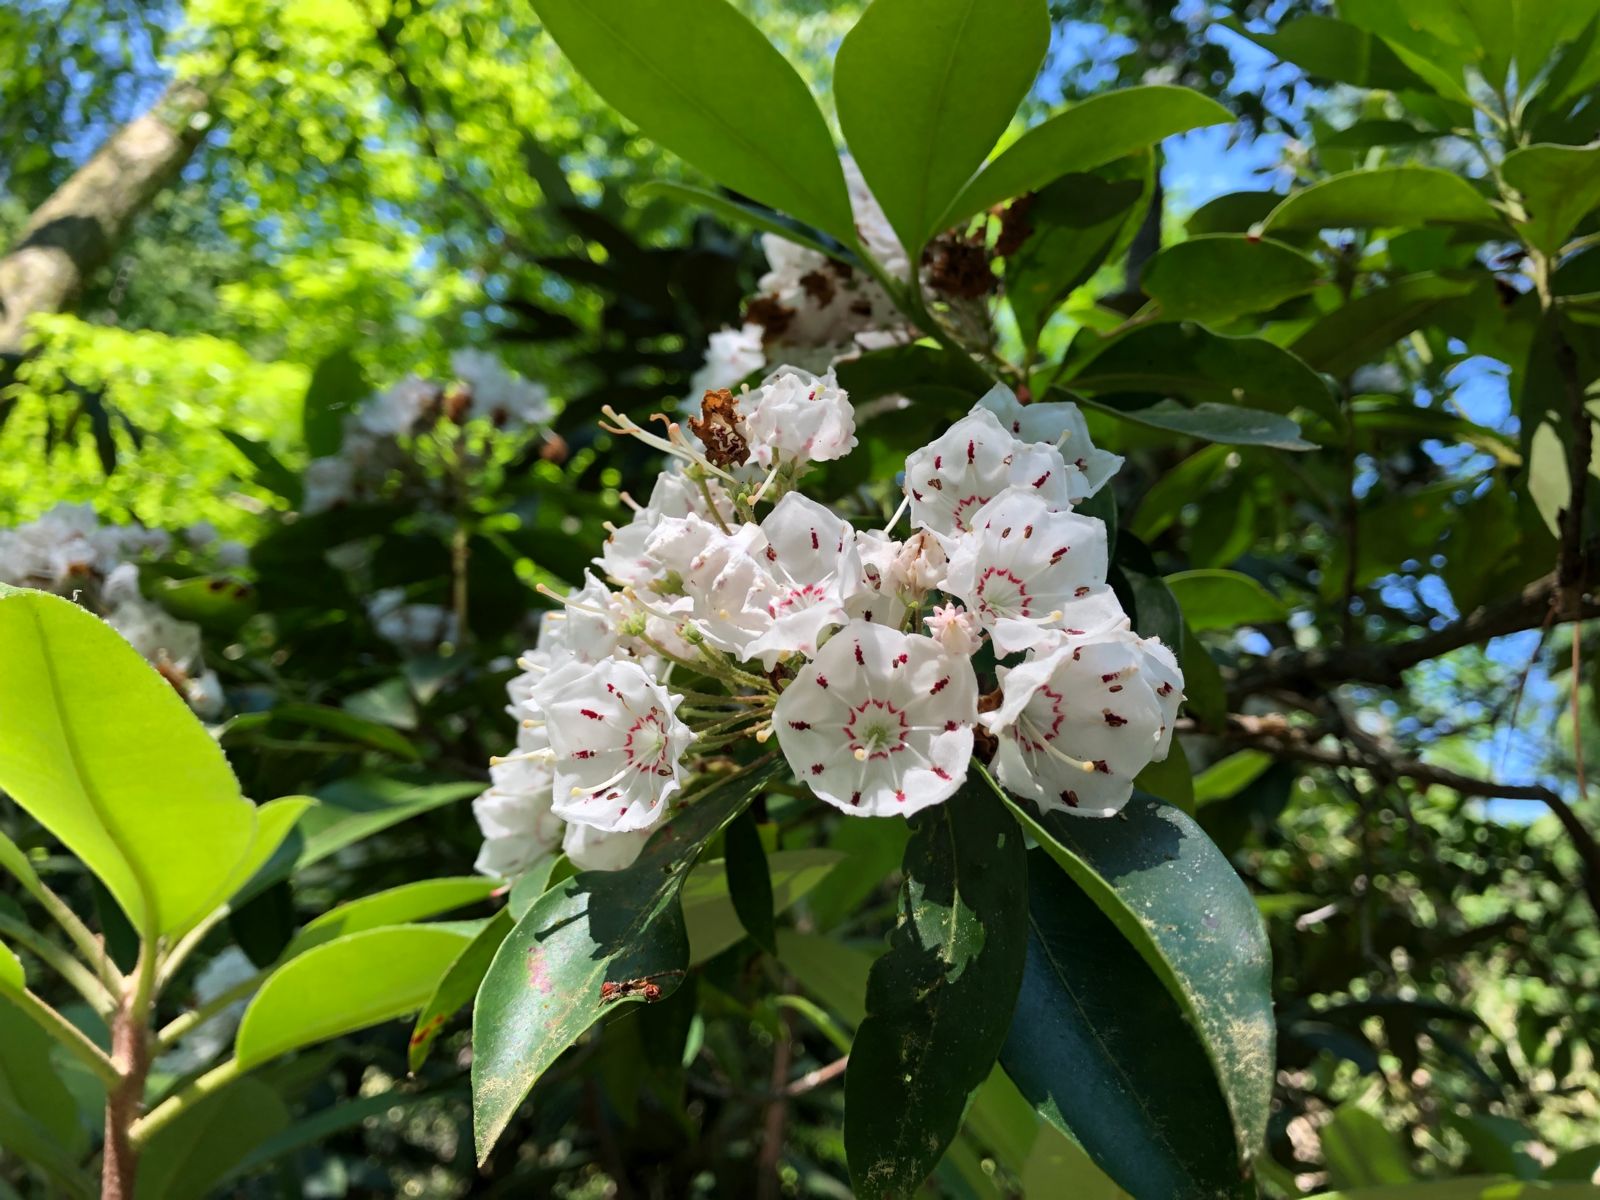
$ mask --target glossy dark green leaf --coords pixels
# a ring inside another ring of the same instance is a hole
[[[715,181],[853,244],[854,226],[845,183],[831,135],[807,87],[789,63],[745,17],[723,0],[608,0],[604,5],[581,0],[536,0],[533,6],[546,30],[597,92],[649,137],[707,173]]]
[[[1359,1188],[1374,1185],[1406,1183],[1413,1179],[1408,1154],[1398,1135],[1385,1127],[1381,1119],[1350,1100],[1335,1109],[1332,1118],[1318,1131],[1331,1182],[1339,1186]]]
[[[1007,260],[1005,292],[1026,345],[1034,346],[1047,320],[1075,289],[1085,284],[1106,259],[1144,190],[1140,180],[1074,173],[1055,181],[1036,194],[1026,216],[1033,230],[1016,253]]]
[[[1289,616],[1287,607],[1254,579],[1235,571],[1204,569],[1181,572],[1167,576],[1165,582],[1177,599],[1190,628],[1196,631],[1232,628],[1242,625],[1282,622]]]
[[[725,850],[724,868],[732,904],[744,929],[756,944],[770,953],[776,953],[773,881],[769,872],[767,854],[753,816],[746,810],[728,826],[724,836]]]
[[[993,380],[969,355],[941,347],[914,343],[870,351],[837,364],[836,373],[841,387],[846,389],[856,404],[890,394],[901,394],[916,400],[932,397],[949,401],[950,411],[963,413],[993,386]]]
[[[1471,184],[1454,172],[1435,167],[1408,165],[1350,172],[1332,177],[1290,195],[1275,208],[1265,222],[1264,231],[1360,228],[1414,228],[1427,225],[1497,226],[1503,224],[1497,212]]]
[[[1052,814],[1040,820],[1026,805],[1010,802],[1025,828],[1107,917],[1154,972],[1198,1035],[1232,1114],[1236,1155],[1247,1161],[1261,1152],[1272,1093],[1275,1048],[1270,949],[1259,913],[1250,894],[1228,860],[1190,817],[1169,804],[1136,793],[1116,819],[1104,821]]]
[[[458,954],[420,1010],[408,1044],[408,1066],[413,1073],[420,1069],[449,1019],[472,1000],[482,982],[496,953],[515,923],[510,908],[505,908],[496,913]]]
[[[944,225],[956,225],[999,202],[1034,191],[1066,174],[1089,171],[1135,152],[1146,150],[1168,137],[1196,128],[1232,122],[1235,117],[1217,102],[1185,87],[1153,85],[1113,91],[1084,101],[1030,129],[994,159],[964,189],[944,217]]]
[[[508,899],[508,908],[514,920],[520,920],[547,889],[557,865],[563,859],[559,853],[547,853],[522,872],[513,882]]]
[[[1290,346],[1294,353],[1315,369],[1343,378],[1369,362],[1420,325],[1441,304],[1471,292],[1472,283],[1431,274],[1421,274],[1406,277],[1355,298],[1319,319]]]
[[[298,507],[302,501],[303,491],[299,476],[284,464],[265,443],[248,438],[232,430],[225,429],[220,432],[254,468],[254,482]]]
[[[1029,865],[1026,966],[1011,1028],[1000,1059],[1008,1075],[1044,1116],[1076,1139],[1100,1168],[1133,1195],[1188,1200],[1255,1196],[1255,1189],[1242,1177],[1229,1112],[1205,1052],[1179,1005],[1120,929],[1079,886],[1038,851]]]
[[[1588,1182],[1560,1184],[1532,1184],[1501,1176],[1480,1176],[1471,1178],[1385,1185],[1319,1193],[1307,1200],[1513,1200],[1595,1200],[1595,1187]]]
[[[1139,404],[1120,398],[1099,400],[1085,396],[1082,404],[1152,428],[1229,445],[1259,445],[1288,450],[1313,450],[1315,445],[1302,439],[1300,426],[1290,418],[1231,405],[1205,402],[1191,407],[1170,399],[1150,404]]]
[[[1505,181],[1519,193],[1523,214],[1514,223],[1523,239],[1546,254],[1556,255],[1585,216],[1600,205],[1600,148],[1534,144],[1512,151],[1501,164]]]
[[[840,45],[835,62],[834,89],[840,124],[854,159],[914,263],[928,240],[955,221],[946,212],[990,152],[1028,91],[1050,42],[1050,22],[1045,0],[874,0]]]
[[[1222,324],[1246,314],[1263,312],[1315,288],[1323,271],[1310,257],[1279,241],[1233,234],[1216,234],[1194,237],[1161,250],[1148,262],[1142,278],[1143,290],[1160,304],[1165,318]]]
[[[919,1189],[959,1130],[969,1097],[988,1077],[1005,1036],[1022,971],[1025,942],[1027,860],[1019,827],[988,787],[974,778],[949,800],[916,814],[906,852],[899,918],[887,952],[874,963],[869,978],[866,1013],[853,1041],[846,1079],[845,1147],[856,1194],[865,1198],[910,1196]]]
[[[336,455],[342,443],[344,418],[358,407],[371,390],[362,369],[349,347],[334,351],[316,364],[303,402],[302,433],[307,450],[312,457]]]
[[[765,768],[756,775],[718,784],[694,798],[649,840],[635,864],[623,870],[584,872],[551,888],[539,899],[501,945],[479,991],[473,1021],[473,1105],[477,1156],[482,1162],[543,1072],[598,1019],[621,1006],[644,1001],[646,982],[667,995],[679,984],[689,964],[689,944],[679,900],[681,886],[702,846],[749,804],[774,768]],[[638,987],[602,999],[602,984],[624,985],[637,981]]]
[[[1297,356],[1262,338],[1222,336],[1193,323],[1167,323],[1142,326],[1117,338],[1103,339],[1087,330],[1080,334],[1069,353],[1069,375],[1065,383],[1074,391],[1100,395],[1149,395],[1186,398],[1197,403],[1216,403],[1286,415],[1301,407],[1337,424],[1341,420],[1337,401],[1324,380]]]
[[[304,729],[315,729],[334,735],[342,741],[358,743],[410,761],[419,760],[420,752],[410,740],[389,726],[338,708],[306,703],[294,702],[280,705],[266,712],[247,714],[230,722],[224,737],[236,739],[272,724]],[[280,729],[280,735],[289,731]]]
[[[0,945],[0,950],[0,1003],[0,1098],[8,1099],[27,1114],[28,1122],[9,1122],[4,1111],[0,1109],[0,1144],[9,1147],[14,1136],[20,1150],[33,1143],[47,1141],[67,1156],[79,1156],[89,1148],[89,1133],[81,1124],[76,1102],[51,1058],[51,1048],[56,1044],[49,1034],[16,1004],[4,998],[4,992],[13,988],[20,990],[24,985],[21,966],[8,949]]]
[[[1193,631],[1186,627],[1182,638],[1179,656],[1185,679],[1185,704],[1189,712],[1213,727],[1221,727],[1227,713],[1227,698],[1225,685],[1215,661]]]

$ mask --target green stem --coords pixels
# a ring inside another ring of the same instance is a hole
[[[223,904],[206,917],[178,941],[170,952],[163,956],[157,971],[156,985],[158,993],[167,987],[183,964],[215,926],[227,917],[232,908],[227,904]]]
[[[214,997],[209,1001],[177,1017],[160,1030],[156,1038],[158,1050],[165,1051],[191,1031],[214,1017],[258,988],[268,972],[260,971]]]
[[[103,945],[57,893],[41,883],[32,893],[72,941],[85,960],[96,968],[107,989],[114,992],[123,986],[124,980]]]
[[[5,996],[97,1076],[108,1088],[117,1085],[121,1076],[109,1057],[73,1024],[31,992],[25,989],[17,992],[4,992]]]
[[[144,1146],[154,1134],[167,1125],[184,1111],[242,1076],[246,1071],[237,1058],[230,1058],[165,1100],[148,1114],[134,1122],[129,1134],[130,1140],[136,1148]]]
[[[26,948],[69,983],[102,1016],[108,1016],[115,1007],[116,1001],[110,990],[86,967],[43,935],[26,924],[0,913],[0,932]]]

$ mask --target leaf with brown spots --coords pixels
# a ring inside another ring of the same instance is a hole
[[[482,1163],[539,1077],[604,1014],[622,1006],[647,1000],[643,989],[620,995],[603,994],[606,982],[651,980],[663,998],[677,987],[689,965],[689,943],[680,902],[680,889],[702,846],[742,811],[777,768],[766,764],[753,773],[715,785],[691,799],[649,841],[634,864],[625,870],[584,872],[549,889],[535,901],[500,946],[478,993],[474,1014],[472,1083],[477,1154]]]
[[[953,797],[911,819],[913,833],[905,854],[899,918],[887,952],[871,967],[866,1016],[855,1037],[846,1078],[845,1151],[857,1194],[864,1198],[909,1196],[917,1192],[959,1130],[970,1096],[988,1078],[1006,1034],[1022,975],[1026,942],[1026,856],[1020,828],[977,776]]]

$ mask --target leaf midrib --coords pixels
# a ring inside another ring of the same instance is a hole
[[[919,244],[927,240],[930,235],[926,228],[928,221],[928,196],[936,149],[943,141],[939,136],[949,99],[949,82],[967,28],[978,0],[968,0],[967,6],[961,17],[956,33],[950,44],[950,51],[940,75],[931,122],[934,138],[926,139],[919,187],[917,195],[916,226],[915,235]]]
[[[589,16],[635,61],[643,65],[648,73],[666,85],[669,90],[706,118],[728,131],[731,140],[765,164],[822,212],[828,212],[832,205],[818,202],[819,198],[801,178],[791,173],[781,158],[770,156],[707,105],[693,92],[686,89],[622,36],[617,26],[607,21],[592,4],[585,7]]]
[[[159,924],[159,916],[152,884],[141,864],[130,851],[124,832],[113,818],[97,788],[88,775],[86,762],[69,719],[63,691],[50,651],[45,629],[38,613],[30,606],[26,608],[27,617],[35,630],[53,711],[67,754],[68,763],[83,795],[95,816],[110,836],[112,843],[132,875],[144,907],[141,938],[148,943],[154,940]]]

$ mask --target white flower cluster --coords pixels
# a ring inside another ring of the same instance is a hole
[[[907,340],[910,332],[892,299],[872,277],[817,251],[770,233],[760,239],[770,269],[758,281],[756,295],[748,301],[744,326],[711,334],[703,366],[692,381],[692,392],[734,387],[767,365],[772,357],[820,371],[865,349],[880,348]],[[903,280],[910,277],[910,263],[885,215],[852,159],[842,159],[857,229],[868,250],[890,276]]]
[[[626,527],[614,530],[596,563],[610,582],[592,576],[549,615],[509,690],[520,733],[517,751],[492,766],[493,785],[474,806],[486,839],[479,869],[510,877],[559,843],[582,869],[626,866],[694,777],[730,767],[735,747],[776,740],[795,777],[821,799],[854,816],[906,816],[949,798],[964,782],[977,745],[1007,788],[1050,810],[1106,817],[1125,804],[1138,771],[1167,753],[1184,682],[1172,654],[1160,641],[1137,637],[1109,586],[1106,526],[1072,508],[1105,484],[1122,460],[1091,445],[1081,413],[1071,404],[1023,405],[1002,386],[905,463],[904,488],[913,531],[902,541],[887,528],[865,531],[795,489],[810,463],[844,455],[856,440],[849,400],[831,381],[786,368],[729,407],[729,392],[707,394],[706,411],[724,430],[701,450],[672,424],[662,438],[608,412],[617,427],[678,459]],[[985,695],[979,670],[995,672]]]
[[[33,522],[8,530],[0,529],[0,583],[35,588],[76,599],[98,613],[167,678],[200,716],[209,720],[220,715],[225,700],[217,676],[204,665],[200,627],[175,618],[140,593],[138,560],[166,556],[174,546],[168,534],[136,525],[102,525],[91,505],[61,503]],[[189,546],[221,565],[237,565],[246,556],[242,546],[219,539],[215,529],[202,523],[184,532]]]
[[[390,475],[410,460],[403,443],[446,417],[460,426],[479,419],[496,430],[519,431],[543,428],[552,416],[548,390],[508,370],[494,354],[476,350],[460,350],[450,359],[456,382],[444,387],[412,375],[368,399],[344,417],[341,446],[336,454],[313,459],[304,473],[303,512],[316,513],[344,504],[376,499]]]

